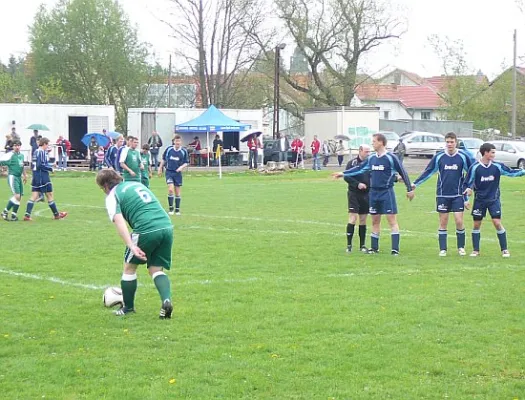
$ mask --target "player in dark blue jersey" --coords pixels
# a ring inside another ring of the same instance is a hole
[[[117,154],[119,149],[122,145],[124,141],[124,137],[121,135],[115,139],[113,140],[113,144],[110,146],[106,152],[105,161],[106,165],[111,169],[116,169]]]
[[[391,229],[391,238],[392,244],[391,255],[399,255],[399,244],[400,240],[399,227],[397,220],[397,205],[393,186],[396,179],[396,171],[400,175],[407,189],[407,199],[412,200],[414,195],[408,175],[396,156],[386,151],[387,138],[382,134],[373,134],[372,145],[376,153],[371,155],[361,164],[348,170],[333,175],[335,178],[355,176],[370,171],[370,194],[369,201],[370,205],[369,212],[372,217],[372,223],[371,246],[369,253],[377,253],[379,249],[379,241],[381,216],[385,214]]]
[[[53,190],[49,174],[53,169],[49,163],[47,155],[49,142],[49,139],[44,137],[39,140],[39,148],[34,153],[32,167],[32,192],[31,197],[27,204],[26,212],[24,217],[24,221],[31,221],[31,214],[35,203],[42,194],[47,198],[48,204],[52,212],[55,219],[62,219],[67,216],[67,212],[59,212],[54,201]]]
[[[525,170],[520,170],[514,171],[505,165],[494,161],[496,152],[494,144],[489,143],[485,143],[479,148],[482,158],[469,169],[466,179],[465,186],[465,193],[468,197],[475,193],[472,209],[472,215],[474,220],[472,233],[473,251],[470,256],[477,257],[480,253],[480,229],[482,221],[488,211],[492,219],[493,224],[496,229],[501,251],[503,257],[510,257],[510,252],[508,252],[506,231],[501,222],[502,216],[500,198],[500,180],[501,176],[517,177],[525,175]]]
[[[436,194],[436,209],[439,214],[439,229],[438,233],[440,256],[447,256],[447,229],[449,218],[449,213],[454,213],[458,253],[461,257],[466,255],[465,246],[465,237],[464,214],[465,203],[467,199],[463,194],[465,176],[469,169],[476,161],[469,153],[457,148],[457,137],[455,133],[450,132],[445,135],[446,149],[437,153],[431,160],[422,174],[413,183],[412,188],[415,189],[427,180],[437,172],[438,174]]]
[[[159,178],[162,174],[164,167],[166,168],[166,182],[168,186],[168,195],[169,215],[180,215],[181,194],[182,178],[182,171],[189,163],[187,150],[181,146],[182,140],[181,135],[175,135],[173,141],[173,145],[168,147],[164,152],[159,167],[158,174]],[[174,199],[175,201],[175,208],[174,205]]]
[[[123,173],[122,168],[120,164],[120,159],[122,151],[126,148],[129,147],[133,138],[132,136],[127,136],[129,137],[124,140],[123,138],[122,144],[121,146],[117,148],[117,150],[116,157],[114,165],[115,170],[121,174]]]

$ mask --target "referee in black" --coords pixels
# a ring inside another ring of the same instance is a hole
[[[359,219],[359,233],[360,243],[359,247],[361,252],[368,252],[365,245],[367,216],[369,213],[369,200],[370,178],[370,172],[368,171],[362,174],[350,177],[343,177],[348,184],[348,206],[349,218],[346,231],[347,237],[347,252],[352,252],[352,241],[357,220]],[[346,166],[347,170],[360,164],[367,159],[370,153],[371,149],[369,145],[364,144],[359,147],[358,156],[350,160]]]

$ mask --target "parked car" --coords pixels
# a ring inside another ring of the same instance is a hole
[[[525,169],[525,142],[519,141],[487,141],[493,144],[496,148],[496,153],[495,160],[504,164],[511,168]]]
[[[458,141],[458,148],[466,151],[471,154],[473,158],[479,159],[479,150],[480,146],[484,143],[484,141],[478,138],[460,138]]]
[[[265,140],[264,142],[263,155],[264,153],[263,162],[265,165],[269,161],[279,162],[279,144],[280,140],[278,139],[276,140]],[[296,161],[293,158],[293,154],[290,149],[287,153],[287,161],[289,162]]]
[[[432,157],[437,152],[444,149],[445,145],[445,140],[444,135],[427,132],[412,132],[402,137],[404,143],[406,147],[406,156],[411,155],[420,155]]]
[[[387,143],[386,147],[387,151],[392,152],[399,142],[399,136],[397,133],[390,131],[379,131],[378,133],[382,134],[386,137],[387,141]]]

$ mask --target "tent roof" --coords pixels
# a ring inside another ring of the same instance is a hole
[[[183,124],[176,125],[176,132],[236,132],[245,131],[251,128],[251,125],[241,123],[227,116],[213,105],[212,105],[199,116]]]

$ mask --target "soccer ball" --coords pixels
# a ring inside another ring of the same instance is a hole
[[[104,291],[103,298],[103,303],[105,307],[107,307],[111,308],[116,306],[120,306],[120,307],[124,305],[122,293],[121,288],[117,287],[109,287]]]

